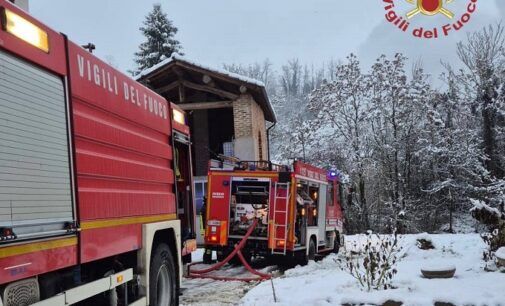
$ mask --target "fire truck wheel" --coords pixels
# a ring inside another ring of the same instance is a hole
[[[310,262],[310,260],[315,260],[316,248],[315,242],[314,239],[310,239],[309,246],[309,248],[307,258]]]
[[[116,289],[115,288],[111,290],[109,290],[109,297],[108,295],[109,301],[109,306],[117,306],[119,303],[118,298],[118,294]]]
[[[304,266],[307,265],[310,260],[315,260],[315,256],[316,250],[315,243],[314,239],[311,238],[309,242],[308,249],[308,254],[306,250],[301,251],[299,254],[297,261],[300,265]]]
[[[341,244],[340,241],[340,236],[338,232],[335,232],[336,237],[334,241],[333,253],[337,254],[339,253],[340,245]]]
[[[166,244],[159,244],[153,254],[151,261],[149,281],[150,305],[157,306],[170,306],[177,305],[177,296],[176,281],[175,277],[176,273],[173,257],[169,248]]]

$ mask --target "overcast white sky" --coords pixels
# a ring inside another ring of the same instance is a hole
[[[168,0],[159,1],[143,0],[88,0],[84,1],[54,0],[30,0],[31,13],[55,29],[68,35],[72,41],[82,44],[92,41],[97,47],[96,54],[103,59],[112,57],[116,66],[123,71],[133,68],[133,55],[143,38],[138,30],[145,16],[151,9],[153,3],[161,3],[164,10],[179,29],[177,37],[181,42],[187,57],[219,68],[224,63],[250,63],[268,58],[278,67],[293,58],[299,58],[303,63],[319,65],[328,60],[344,58],[349,52],[357,53],[367,65],[382,53],[391,54],[401,51],[413,60],[422,59],[427,70],[437,74],[441,71],[439,60],[455,62],[455,43],[465,37],[466,32],[476,30],[489,23],[495,23],[505,16],[505,0],[478,0],[479,8],[463,31],[449,37],[431,41],[416,39],[396,29],[385,21],[383,1],[379,0],[342,1],[344,0]],[[461,12],[470,0],[458,0],[447,6],[456,12]],[[430,18],[425,17],[412,22],[445,23],[446,17],[438,16]],[[405,0],[395,0],[399,10],[404,10]]]

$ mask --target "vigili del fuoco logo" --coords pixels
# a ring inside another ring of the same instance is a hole
[[[386,12],[385,16],[387,21],[403,32],[410,33],[415,37],[429,39],[436,39],[440,37],[448,36],[462,29],[472,19],[472,14],[476,11],[478,0],[382,0],[384,4],[384,8]],[[440,25],[435,25],[432,27],[415,26],[414,20],[420,18],[427,18],[439,15],[444,16],[447,22]],[[456,9],[462,10],[459,6],[464,2],[465,8],[464,12],[458,15],[453,11]],[[402,11],[406,5],[411,7],[405,12],[400,12],[399,3],[405,4],[401,7]]]

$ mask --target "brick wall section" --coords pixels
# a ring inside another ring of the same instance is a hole
[[[233,104],[235,138],[250,137],[253,139],[254,155],[256,160],[267,159],[268,153],[267,149],[266,124],[263,111],[259,105],[254,100],[251,95],[246,94],[238,98]],[[261,135],[262,148],[263,156],[259,157],[259,135]]]
[[[243,95],[233,102],[234,129],[235,133],[235,138],[247,137],[252,135],[252,111],[251,106],[254,101],[250,95]]]

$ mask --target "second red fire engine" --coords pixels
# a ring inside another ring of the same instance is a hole
[[[243,249],[244,257],[248,260],[253,256],[261,256],[280,259],[286,262],[294,261],[300,263],[304,263],[315,258],[317,254],[337,252],[342,242],[342,212],[340,196],[341,192],[340,182],[336,171],[327,171],[296,160],[291,167],[276,165],[266,161],[229,163],[212,161],[210,166],[205,239],[207,249],[217,250],[218,260],[226,258],[233,250],[235,245],[241,241],[254,220],[258,218],[258,223]]]

